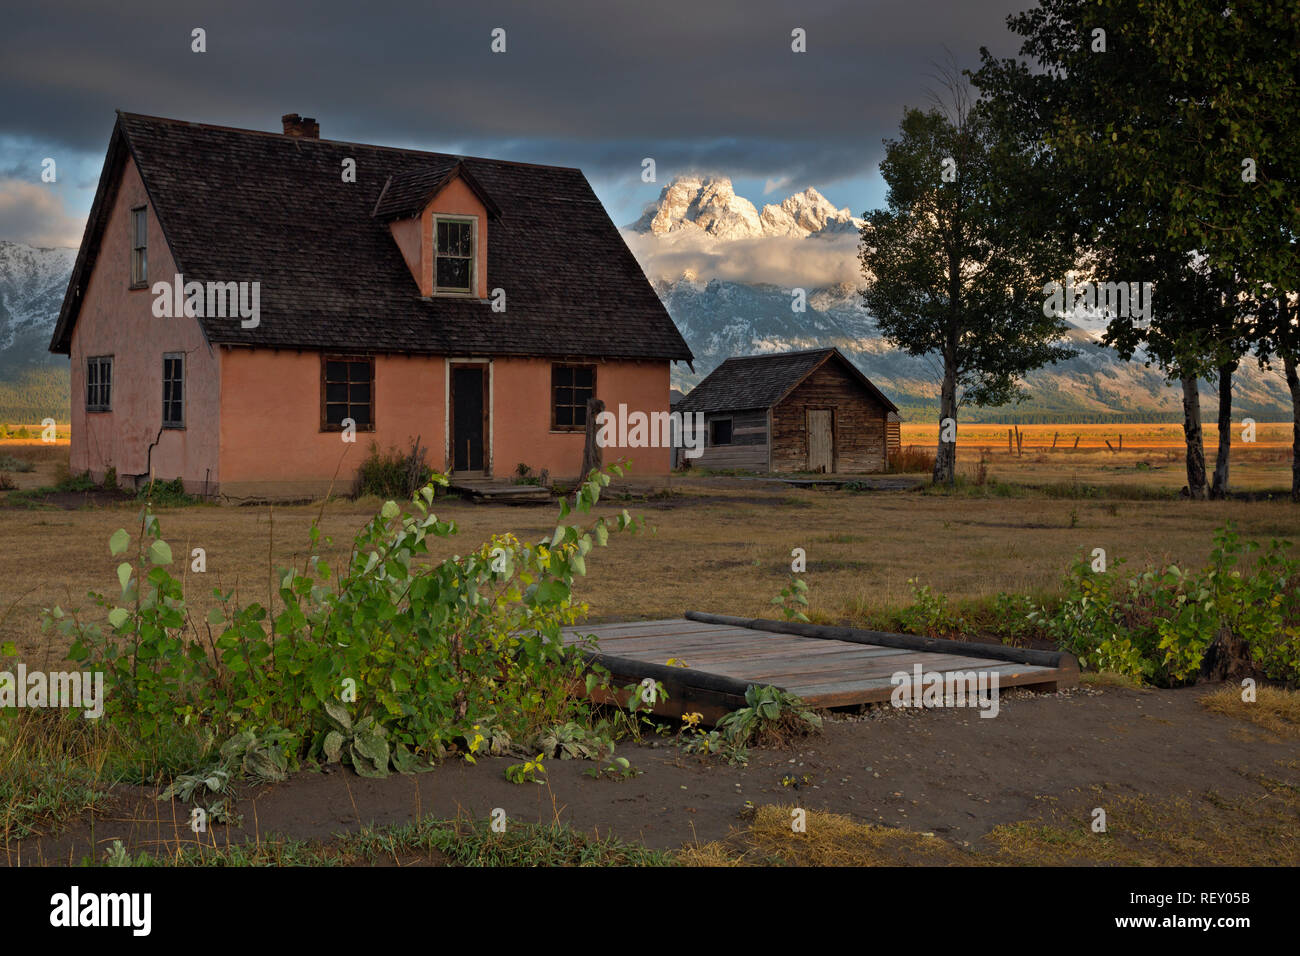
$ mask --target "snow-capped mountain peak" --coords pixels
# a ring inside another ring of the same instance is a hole
[[[853,217],[847,207],[838,209],[813,187],[786,198],[778,205],[766,204],[760,213],[753,203],[736,193],[730,178],[716,176],[704,177],[689,175],[677,177],[663,188],[657,201],[648,206],[639,220],[627,227],[634,232],[664,237],[686,234],[709,237],[719,241],[774,237],[804,237],[858,230],[862,222]]]

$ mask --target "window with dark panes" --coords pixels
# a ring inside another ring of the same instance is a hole
[[[595,367],[588,365],[552,365],[552,428],[558,430],[584,430],[587,422],[587,401],[595,396]]]
[[[732,419],[714,419],[710,424],[711,431],[710,440],[710,444],[715,446],[722,445],[730,445],[732,442]]]
[[[185,423],[184,410],[184,356],[180,353],[167,353],[163,359],[163,426],[170,428],[183,428]]]
[[[435,291],[469,293],[473,290],[473,221],[438,218],[435,222]]]
[[[130,216],[132,235],[131,268],[131,286],[137,286],[147,285],[147,207],[140,207],[131,210]]]
[[[86,410],[91,411],[111,411],[112,361],[112,356],[97,356],[88,358],[87,363],[86,392]]]
[[[323,359],[322,382],[322,430],[341,430],[345,419],[353,419],[358,430],[374,430],[374,368],[373,359],[366,357],[327,356]]]

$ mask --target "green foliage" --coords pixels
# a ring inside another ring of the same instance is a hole
[[[511,765],[505,769],[505,776],[510,782],[518,784],[529,782],[541,784],[542,780],[538,779],[538,775],[545,776],[546,772],[543,762],[544,756],[540,754],[534,758],[527,760],[523,763]]]
[[[808,587],[805,581],[791,574],[790,583],[771,599],[770,604],[780,606],[783,616],[788,620],[808,622],[808,618],[802,609],[808,607],[807,591]]]
[[[606,778],[617,780],[624,780],[631,779],[643,773],[623,757],[613,757],[605,767],[591,767],[583,773],[595,779]]]
[[[909,579],[907,583],[912,589],[913,603],[899,613],[900,626],[907,632],[937,638],[956,638],[966,630],[966,624],[960,615],[950,609],[946,595],[934,592],[928,585],[922,585],[915,579]]]
[[[550,477],[548,469],[542,469],[539,473],[535,473],[531,467],[525,463],[519,463],[516,467],[516,474],[512,483],[516,485],[527,485],[543,487],[548,487],[550,483]]]
[[[613,741],[575,721],[569,721],[561,725],[549,727],[537,736],[535,749],[539,750],[544,756],[568,759],[598,760],[608,758],[614,750]]]
[[[54,486],[54,490],[61,492],[80,492],[94,490],[98,487],[88,470],[74,476],[70,475],[61,478]]]
[[[1170,565],[1127,576],[1120,572],[1122,561],[1114,561],[1105,572],[1094,572],[1088,559],[1077,560],[1064,578],[1064,597],[1053,609],[1041,609],[1030,617],[1065,649],[1077,655],[1083,663],[1167,687],[1195,679],[1211,642],[1223,631],[1244,642],[1254,663],[1268,677],[1281,680],[1300,679],[1300,560],[1290,554],[1291,543],[1275,540],[1264,550],[1256,542],[1243,542],[1230,523],[1216,533],[1209,565],[1197,571]],[[1255,555],[1251,571],[1243,572],[1239,566],[1246,555]]]
[[[369,455],[362,463],[357,474],[355,491],[358,496],[372,495],[384,498],[407,499],[412,497],[422,488],[434,481],[434,473],[425,460],[425,450],[422,446],[405,453],[393,447],[384,453],[373,440],[369,448]],[[437,483],[445,485],[444,481]]]
[[[213,590],[219,604],[201,625],[191,619],[180,581],[169,572],[173,556],[150,509],[142,510],[136,536],[120,528],[110,539],[110,553],[119,558],[116,595],[92,594],[101,619],[56,608],[44,612],[44,624],[61,630],[71,641],[70,659],[105,674],[107,719],[145,744],[166,739],[174,727],[203,727],[218,739],[236,737],[243,749],[224,754],[250,772],[282,753],[285,768],[299,755],[349,761],[359,773],[410,771],[453,752],[471,755],[483,747],[485,726],[498,738],[528,740],[541,730],[590,719],[590,704],[575,690],[595,679],[578,648],[564,646],[560,632],[587,610],[571,598],[574,579],[586,573],[585,557],[614,531],[635,531],[640,523],[625,511],[616,519],[599,518],[584,528],[564,521],[573,511],[564,500],[554,533],[537,543],[523,543],[510,534],[494,535],[475,551],[439,562],[428,561],[429,538],[454,536],[457,527],[430,512],[435,487],[424,486],[405,511],[392,500],[357,533],[346,566],[335,572],[315,553],[298,568],[277,568],[278,606],[240,603],[234,591]],[[619,465],[590,475],[577,496],[576,511],[588,514]],[[313,524],[309,542],[314,552],[322,542],[320,529]],[[577,739],[571,732],[557,747]]]
[[[9,454],[0,454],[0,471],[23,473],[29,473],[35,469],[35,463]]]
[[[746,706],[728,713],[717,723],[717,729],[732,747],[760,746],[767,744],[782,744],[791,738],[822,730],[822,718],[805,705],[797,696],[770,686],[749,685],[745,693]]]
[[[141,486],[136,495],[137,500],[150,502],[155,505],[172,506],[180,506],[198,503],[201,499],[186,492],[183,479],[177,478],[169,481],[154,481]],[[116,487],[116,473],[113,471],[113,485],[110,486],[107,473],[103,486],[107,490]]]

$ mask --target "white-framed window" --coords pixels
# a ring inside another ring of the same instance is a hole
[[[165,353],[163,357],[163,406],[162,423],[164,428],[185,428],[184,390],[184,353]]]
[[[434,253],[433,272],[433,290],[435,294],[450,294],[473,295],[476,288],[475,251],[477,243],[477,222],[475,218],[436,216],[433,222]]]
[[[133,288],[147,286],[147,207],[136,207],[130,211],[132,243],[131,252],[131,284]]]
[[[86,376],[86,410],[92,412],[105,412],[111,410],[111,397],[113,357],[109,356],[92,356],[87,359]]]

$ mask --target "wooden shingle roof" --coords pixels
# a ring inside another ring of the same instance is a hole
[[[260,281],[261,325],[245,330],[237,317],[199,320],[210,343],[348,351],[691,360],[693,355],[580,170],[281,135],[119,113],[99,189],[50,349],[67,354],[82,295],[94,263],[117,172],[127,154],[135,161],[173,256],[187,282]],[[487,277],[489,289],[505,289],[507,311],[493,312],[489,301],[447,297],[422,298],[388,227],[388,218],[408,213],[458,171],[484,199],[489,212]],[[356,160],[356,183],[342,182],[342,163]],[[173,277],[150,275],[150,283]]]
[[[706,413],[770,408],[782,400],[819,367],[828,361],[839,361],[862,386],[888,409],[896,413],[899,409],[836,348],[827,348],[728,358],[672,407],[675,411]]]

